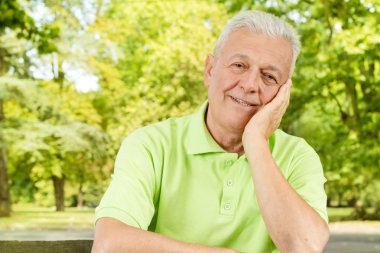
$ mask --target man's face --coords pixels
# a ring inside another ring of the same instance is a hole
[[[206,61],[205,72],[205,84],[208,89],[208,98],[209,104],[207,116],[207,122],[209,127],[210,123],[218,126],[230,131],[243,131],[250,118],[263,106],[272,100],[277,93],[281,85],[285,83],[289,77],[292,60],[292,50],[291,45],[287,40],[280,38],[272,38],[260,33],[254,33],[245,28],[242,28],[230,34],[220,49],[216,56],[209,55]]]

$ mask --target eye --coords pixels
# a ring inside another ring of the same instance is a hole
[[[262,74],[265,80],[271,84],[278,84],[277,79],[272,75],[268,73],[264,73]]]
[[[231,65],[235,66],[233,67],[240,68],[244,68],[244,65],[241,63],[235,63]]]
[[[246,70],[247,68],[248,70],[248,66],[247,65],[243,63],[237,62],[238,63],[233,63],[230,65],[232,69],[235,73],[240,73]]]

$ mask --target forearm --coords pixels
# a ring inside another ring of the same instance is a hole
[[[112,218],[102,218],[97,222],[94,243],[92,253],[107,253],[134,252],[138,253],[149,252],[165,253],[176,252],[187,253],[185,252],[202,253],[232,253],[236,251],[227,249],[211,247],[187,243],[181,242],[159,234],[143,230],[126,225]]]
[[[323,248],[327,242],[328,238],[328,228],[326,223],[320,216],[290,185],[284,177],[273,159],[266,139],[256,136],[253,142],[249,142],[249,147],[245,146],[247,158],[248,158],[252,173],[257,200],[266,226],[271,237],[281,252],[322,252]]]

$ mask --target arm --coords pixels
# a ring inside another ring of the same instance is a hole
[[[290,185],[286,180],[272,157],[267,141],[269,137],[278,127],[288,105],[290,96],[291,80],[282,86],[274,99],[254,115],[246,127],[243,136],[243,145],[250,165],[256,193],[257,199],[265,224],[272,239],[281,252],[322,252],[327,242],[329,235],[328,227],[326,223],[320,216]]]
[[[140,252],[138,253],[147,252],[158,252],[168,253],[172,252],[210,253],[233,253],[233,250],[203,246],[199,245],[181,242],[162,235],[136,228],[125,224],[113,218],[101,218],[96,222],[95,236],[92,253],[101,253]]]

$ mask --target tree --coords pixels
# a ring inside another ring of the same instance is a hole
[[[54,31],[46,27],[37,28],[32,18],[30,18],[16,0],[5,1],[1,0],[0,3],[0,11],[2,14],[0,18],[0,38],[6,34],[12,33],[12,29],[19,38],[25,38],[31,41],[37,41],[36,46],[42,51],[49,51],[54,50],[54,46],[49,43],[49,38],[55,35]],[[0,191],[0,216],[10,216],[11,204],[8,179],[7,166],[7,157],[6,146],[4,142],[4,137],[0,135],[0,140],[2,145],[0,145],[0,184],[1,182]],[[13,53],[6,47],[0,46],[0,77],[7,73],[11,64],[10,60]],[[0,125],[5,121],[5,115],[3,101],[0,97]]]
[[[54,55],[58,58],[58,72],[53,65],[54,80],[48,84],[56,83],[58,87],[58,100],[48,92],[52,89],[46,85],[39,85],[39,93],[28,92],[32,88],[29,81],[8,77],[1,79],[2,96],[0,96],[0,102],[7,100],[9,105],[15,108],[11,102],[25,107],[25,100],[36,99],[37,105],[42,94],[46,94],[47,104],[45,110],[39,110],[42,108],[29,108],[33,113],[20,118],[5,120],[3,116],[3,125],[1,133],[6,132],[6,138],[2,138],[2,148],[12,149],[14,155],[27,164],[32,170],[34,166],[45,168],[45,175],[50,175],[55,190],[56,206],[57,210],[64,210],[64,183],[66,175],[73,171],[73,164],[78,165],[79,160],[82,164],[95,163],[100,164],[104,158],[107,139],[105,134],[100,131],[95,127],[76,121],[81,113],[88,113],[92,117],[81,117],[84,122],[94,123],[97,114],[91,111],[90,103],[86,102],[86,112],[81,112],[82,108],[67,112],[66,110],[72,106],[61,108],[60,104],[67,104],[71,101],[62,101],[69,95],[73,101],[78,101],[81,95],[74,91],[66,92],[70,85],[66,79],[62,59],[67,52],[68,45],[56,48],[56,45],[60,46],[64,40],[58,40],[58,26],[62,29],[62,23],[36,24],[34,20],[28,16],[24,10],[24,6],[20,6],[17,1],[6,2],[0,5],[6,15],[2,16],[2,26],[3,37],[7,35],[7,41],[14,35],[21,38],[12,40],[27,46],[25,50],[16,51],[3,47],[3,52],[7,52],[7,58],[1,58],[2,65],[7,71],[12,70],[14,76],[29,78],[35,75],[31,71],[31,67],[44,61],[42,57],[36,62],[37,56],[29,57],[33,47],[37,48],[39,53],[49,54],[55,51]],[[6,205],[4,215],[9,215],[10,209],[10,203],[7,167],[2,163],[2,190],[7,196],[7,202],[0,202]],[[69,39],[72,34],[66,34],[60,33],[59,35]],[[25,62],[24,66],[19,62],[20,56]],[[24,136],[22,132],[32,133]],[[79,178],[71,177],[72,181]],[[100,146],[96,148],[95,142]],[[61,7],[61,11],[67,10]],[[16,159],[10,159],[16,163]],[[3,102],[0,107],[3,109]],[[33,5],[28,6],[33,9]],[[28,50],[28,55],[24,53]],[[67,162],[62,161],[67,158]],[[80,179],[82,184],[84,179]],[[63,17],[71,17],[67,15]]]
[[[90,63],[94,66],[94,72],[99,76],[100,92],[95,95],[95,106],[103,117],[102,125],[111,135],[116,142],[116,149],[126,134],[141,126],[167,118],[171,116],[176,116],[191,112],[206,99],[206,91],[203,85],[203,64],[207,53],[211,52],[217,35],[228,18],[222,5],[203,2],[161,2],[128,2],[124,3],[116,2],[110,2],[103,16],[97,20],[91,28],[92,32],[97,35],[98,52]]]
[[[43,101],[41,104],[41,100],[37,100],[38,95],[37,88],[30,80],[21,80],[17,78],[2,76],[0,79],[0,100],[4,106],[4,101],[12,100],[31,110],[43,109]],[[7,146],[4,144],[9,144],[12,140],[12,131],[8,131],[14,128],[12,127],[21,123],[19,120],[13,119],[7,119],[3,116],[0,127],[0,146],[2,153],[1,166],[1,190],[2,198],[0,203],[1,205],[1,209],[0,216],[9,216],[11,209],[10,194],[8,178],[8,169],[6,161],[6,155],[5,151]],[[0,109],[4,109],[3,105]],[[31,96],[34,92],[34,96],[30,97]],[[2,115],[5,115],[3,110]]]
[[[374,141],[380,137],[380,115],[377,102],[380,97],[379,79],[376,75],[380,70],[379,60],[380,56],[379,50],[378,21],[379,14],[376,8],[376,1],[364,3],[357,1],[346,3],[335,2],[325,7],[331,11],[325,15],[331,24],[327,49],[325,53],[320,53],[321,59],[329,71],[325,71],[321,77],[328,82],[323,91],[324,97],[335,103],[335,113],[340,117],[340,125],[345,131],[340,137],[345,139],[341,143],[345,145],[341,149],[348,159],[344,160],[339,168],[335,172],[339,174],[339,170],[343,168],[350,170],[352,192],[351,203],[356,208],[356,215],[360,218],[375,218],[380,216],[380,197],[374,198],[369,197],[376,192],[371,192],[379,182],[380,175],[378,171],[379,165],[380,151]],[[368,214],[369,207],[377,207],[374,214]],[[330,160],[333,158],[327,156]]]
[[[68,73],[70,70],[65,69],[64,65],[72,67],[86,68],[85,60],[87,51],[90,43],[86,30],[89,23],[94,22],[87,19],[86,12],[97,11],[97,6],[89,6],[81,2],[68,0],[57,3],[46,1],[48,12],[52,18],[51,22],[54,26],[59,27],[61,32],[59,37],[54,40],[58,50],[49,58],[44,58],[44,62],[52,66],[52,79],[45,88],[53,91],[54,89],[56,98],[54,102],[54,108],[58,112],[45,120],[50,121],[57,129],[63,127],[66,129],[65,133],[59,137],[62,141],[74,134],[69,132],[76,130],[76,134],[88,132],[81,136],[77,136],[78,141],[87,142],[81,144],[78,142],[71,146],[72,149],[70,155],[59,152],[49,152],[46,154],[54,164],[49,165],[56,170],[51,171],[48,166],[44,166],[46,174],[50,176],[53,183],[56,201],[56,209],[60,211],[64,210],[64,187],[66,179],[71,175],[77,175],[77,177],[71,176],[70,180],[79,181],[80,185],[78,195],[82,194],[81,190],[81,186],[84,182],[83,173],[84,169],[79,166],[90,168],[88,163],[92,164],[96,160],[99,162],[105,157],[99,154],[97,159],[90,160],[89,156],[84,154],[85,149],[88,154],[93,154],[98,151],[94,148],[90,149],[91,146],[87,144],[93,141],[98,140],[99,148],[103,147],[101,154],[105,152],[107,143],[104,140],[104,134],[100,131],[95,131],[91,125],[97,125],[97,113],[93,111],[89,101],[81,104],[86,104],[88,110],[86,116],[79,119],[83,124],[80,131],[77,129],[76,120],[73,120],[72,113],[79,113],[78,107],[67,99],[69,97],[76,101],[82,97],[73,88],[73,84],[70,80]],[[53,149],[58,148],[56,143],[50,142]],[[76,172],[68,169],[73,167],[80,170]],[[102,1],[97,1],[100,5]],[[73,45],[75,42],[75,50]]]

